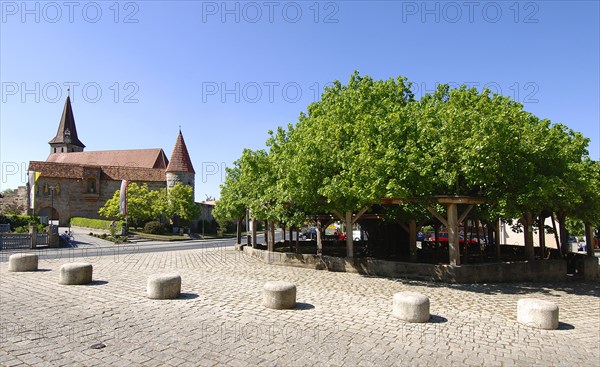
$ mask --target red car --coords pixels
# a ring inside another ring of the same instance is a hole
[[[345,232],[341,232],[341,233],[336,230],[334,234],[334,235],[337,239],[337,240],[341,241],[345,241],[347,236]]]
[[[446,232],[440,232],[438,238],[438,242],[442,243],[443,242],[448,242],[449,240],[448,233]],[[468,241],[471,244],[479,244],[478,240],[479,239],[473,238]],[[464,236],[460,235],[459,236],[459,243],[464,244],[465,240]],[[436,240],[435,236],[430,236],[432,237],[428,240],[431,242],[435,242]]]

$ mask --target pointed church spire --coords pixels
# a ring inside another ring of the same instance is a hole
[[[67,151],[82,151],[85,146],[78,138],[74,117],[71,105],[70,96],[67,97],[56,136],[49,142],[52,148],[67,148]],[[70,149],[76,147],[74,150]]]
[[[180,172],[195,173],[184,139],[180,129],[177,140],[167,167],[166,172]]]

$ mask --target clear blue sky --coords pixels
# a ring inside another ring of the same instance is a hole
[[[49,152],[48,141],[55,135],[69,84],[74,86],[71,92],[79,136],[89,150],[163,148],[170,157],[180,124],[196,171],[196,200],[218,195],[222,169],[239,157],[243,148],[263,148],[268,130],[297,121],[297,115],[319,96],[324,85],[336,79],[346,83],[354,70],[381,80],[402,75],[414,83],[417,97],[435,88],[436,83],[470,84],[481,89],[485,86],[523,102],[525,109],[537,115],[566,125],[590,138],[590,157],[600,159],[599,69],[600,65],[600,10],[598,1],[450,2],[420,1],[242,2],[162,1],[62,3],[1,1],[0,76],[2,87],[0,154],[2,169],[0,190],[25,184],[28,160],[45,160]]]

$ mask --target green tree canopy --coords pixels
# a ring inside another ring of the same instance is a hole
[[[600,216],[600,167],[598,162],[589,159],[587,149],[590,140],[560,124],[554,124],[525,111],[522,104],[487,90],[479,91],[462,87],[453,89],[443,84],[432,94],[416,100],[410,90],[411,84],[404,78],[378,81],[355,72],[346,86],[337,81],[325,90],[320,101],[310,104],[306,113],[301,113],[296,124],[277,128],[266,142],[269,150],[245,151],[228,174],[228,178],[222,187],[222,204],[217,204],[216,215],[225,218],[242,212],[242,207],[250,208],[257,216],[272,220],[302,221],[308,214],[355,212],[380,202],[381,198],[402,198],[416,200],[415,209],[405,205],[395,216],[405,217],[408,212],[424,216],[423,204],[433,195],[476,195],[485,197],[489,202],[479,211],[492,218],[502,217],[513,218],[526,213],[536,216],[541,212],[562,212],[591,223],[598,223]]]
[[[166,198],[163,196],[155,198],[154,205],[155,207],[161,204],[166,204],[166,214],[170,217],[175,216],[175,215],[184,220],[190,220],[197,217],[199,213],[198,207],[195,205],[193,188],[189,185],[185,185],[180,182],[178,182],[169,190]]]

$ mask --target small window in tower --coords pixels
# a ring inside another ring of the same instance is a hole
[[[56,148],[52,149],[54,150],[54,153],[56,153]]]
[[[65,147],[61,148],[61,152],[64,152],[64,148]]]
[[[90,193],[95,193],[96,191],[96,179],[91,177],[87,179],[87,192]]]
[[[71,152],[74,152],[74,148],[71,148]]]

